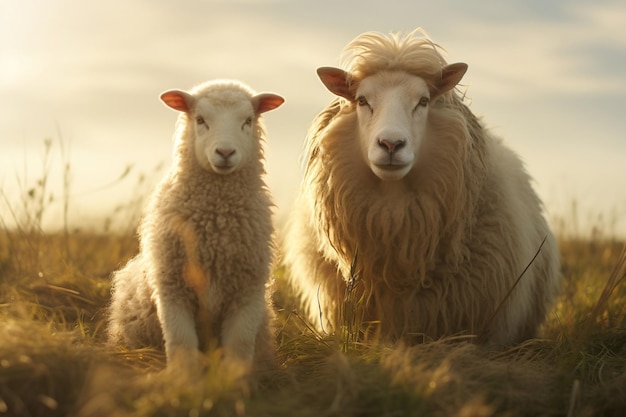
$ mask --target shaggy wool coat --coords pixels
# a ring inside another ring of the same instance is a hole
[[[519,157],[498,138],[489,133],[464,103],[456,91],[451,90],[430,102],[425,138],[413,169],[399,181],[383,181],[371,172],[363,159],[355,102],[338,97],[315,119],[306,142],[304,179],[286,228],[283,249],[288,281],[293,288],[309,321],[321,332],[356,333],[362,339],[377,337],[389,341],[414,342],[455,335],[468,335],[485,344],[498,346],[516,343],[535,335],[559,289],[559,257],[555,240],[543,216],[543,208]],[[348,67],[353,89],[357,88],[359,80],[381,71],[403,71],[420,76],[434,86],[445,62],[431,41],[367,33],[348,46]]]

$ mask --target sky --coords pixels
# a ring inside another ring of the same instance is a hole
[[[332,98],[315,74],[317,66],[339,66],[342,48],[362,31],[409,32],[420,26],[446,50],[448,62],[466,62],[470,67],[462,82],[471,110],[483,119],[483,123],[523,158],[553,225],[561,231],[586,233],[592,225],[601,225],[607,234],[626,236],[626,2],[619,0],[582,1],[578,0],[462,1],[363,0],[359,1],[239,0],[139,0],[129,1],[53,0],[1,1],[0,7],[0,219],[10,225],[29,202],[27,193],[44,174],[45,140],[51,141],[46,179],[52,198],[43,215],[44,227],[100,227],[107,218],[122,225],[122,208],[148,192],[170,163],[176,113],[158,101],[159,93],[170,88],[188,89],[201,82],[216,78],[239,79],[257,91],[278,92],[287,100],[282,107],[263,116],[268,133],[267,154],[268,183],[275,200],[277,223],[281,223],[293,202],[302,174],[300,159],[308,126]],[[63,200],[69,201],[66,217]]]

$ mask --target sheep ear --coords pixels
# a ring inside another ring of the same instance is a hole
[[[350,90],[348,83],[348,73],[338,68],[330,67],[321,67],[317,69],[317,73],[322,82],[330,92],[337,95],[345,98],[351,101],[355,100],[354,94]]]
[[[251,99],[254,110],[256,114],[259,114],[276,109],[284,103],[284,98],[276,94],[270,93],[261,93],[252,97]]]
[[[456,86],[461,80],[468,69],[468,65],[465,63],[456,63],[445,66],[442,70],[442,75],[440,80],[435,88],[433,95],[439,95],[444,93],[450,90]]]
[[[165,92],[160,95],[160,99],[169,107],[175,110],[183,112],[190,112],[192,106],[194,102],[194,98],[188,93],[183,91],[177,90],[170,90]]]

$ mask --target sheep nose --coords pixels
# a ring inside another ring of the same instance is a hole
[[[381,148],[386,149],[389,154],[393,154],[396,151],[404,147],[406,143],[406,140],[397,140],[393,141],[385,139],[379,139],[378,144]]]
[[[217,148],[215,152],[221,156],[226,160],[236,152],[235,149],[225,149]]]

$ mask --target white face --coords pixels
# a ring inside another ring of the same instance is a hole
[[[402,72],[381,72],[366,78],[360,82],[356,95],[357,114],[359,126],[360,144],[363,155],[372,172],[382,180],[398,180],[404,177],[412,168],[425,135],[427,118],[429,109],[430,93],[426,82],[421,78]]]
[[[256,120],[252,105],[249,101],[238,101],[234,103],[216,103],[206,98],[200,98],[197,102],[190,121],[195,125],[196,140],[195,145],[195,153],[197,160],[203,168],[219,174],[230,174],[245,164],[248,159],[255,157],[254,152],[257,145],[254,133],[254,127]]]

